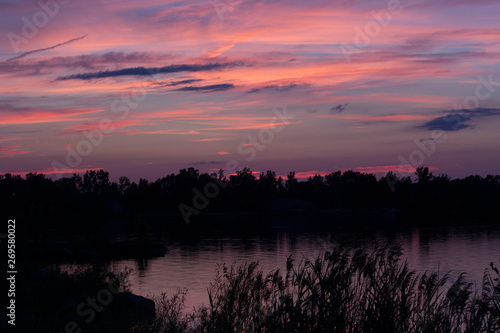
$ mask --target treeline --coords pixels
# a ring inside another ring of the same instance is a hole
[[[89,170],[82,176],[75,174],[70,177],[53,180],[43,174],[29,173],[24,177],[8,174],[0,175],[0,201],[5,208],[1,213],[4,218],[22,218],[33,223],[34,228],[49,225],[77,226],[81,224],[89,226],[113,219],[134,218],[149,213],[168,212],[181,218],[181,213],[202,216],[207,213],[220,212],[277,212],[285,210],[304,209],[311,211],[342,210],[363,210],[367,211],[384,209],[404,213],[406,217],[431,218],[447,217],[475,219],[497,219],[500,208],[500,175],[470,176],[460,179],[451,179],[446,175],[434,176],[427,167],[418,167],[414,181],[409,177],[398,178],[395,173],[390,172],[378,180],[375,175],[353,171],[336,171],[325,176],[317,175],[300,182],[291,171],[285,180],[273,171],[268,171],[257,176],[249,169],[245,168],[234,175],[226,176],[222,170],[213,174],[201,173],[194,168],[182,169],[176,174],[171,174],[152,182],[141,178],[137,184],[126,177],[120,177],[118,182],[110,181],[108,172],[101,170]]]

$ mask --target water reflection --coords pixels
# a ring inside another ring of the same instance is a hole
[[[408,261],[410,267],[422,271],[453,272],[452,276],[456,276],[461,272],[469,272],[469,280],[473,282],[481,282],[484,271],[491,261],[499,263],[500,257],[500,228],[484,227],[441,228],[420,228],[404,231],[378,231],[370,230],[348,231],[340,229],[331,233],[305,233],[299,234],[280,232],[264,237],[240,237],[225,235],[203,239],[195,242],[181,241],[167,244],[168,251],[165,257],[150,259],[117,261],[112,263],[112,269],[120,269],[126,266],[134,268],[131,278],[132,292],[149,297],[164,291],[171,295],[179,288],[188,288],[188,309],[208,302],[206,288],[213,279],[219,263],[231,264],[260,260],[260,266],[266,273],[279,268],[285,271],[287,256],[292,255],[298,261],[318,255],[331,247],[342,243],[355,244],[371,247],[376,243],[401,243],[404,251],[404,259]]]

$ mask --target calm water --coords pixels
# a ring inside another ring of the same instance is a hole
[[[486,227],[459,227],[455,228],[421,228],[396,232],[384,232],[364,229],[356,232],[340,229],[334,233],[303,233],[299,234],[279,232],[267,237],[241,237],[222,235],[192,242],[183,242],[167,243],[168,253],[163,257],[145,261],[127,260],[116,261],[111,264],[112,269],[119,270],[126,266],[133,268],[130,281],[132,292],[146,297],[165,292],[171,296],[178,288],[188,288],[187,309],[208,303],[207,286],[213,280],[218,264],[223,263],[227,264],[260,261],[260,266],[265,272],[280,268],[284,270],[288,255],[293,255],[297,262],[306,257],[310,258],[343,241],[364,245],[371,247],[377,242],[394,244],[399,243],[403,246],[404,257],[412,268],[422,271],[426,270],[444,272],[452,271],[453,277],[462,272],[468,272],[468,281],[480,283],[485,270],[493,260],[498,265],[500,258],[500,228]]]

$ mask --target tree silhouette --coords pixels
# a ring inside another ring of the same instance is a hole
[[[417,168],[415,173],[417,176],[417,182],[420,183],[426,183],[432,180],[434,177],[432,173],[433,172],[429,172],[429,169],[430,168],[421,166]]]
[[[1,216],[6,219],[16,216],[22,219],[26,237],[48,237],[50,228],[57,228],[73,233],[84,230],[97,230],[116,220],[125,225],[137,220],[137,216],[161,215],[167,213],[171,216],[180,216],[179,204],[192,205],[195,196],[203,195],[207,189],[211,192],[208,204],[200,212],[208,211],[213,212],[239,211],[272,212],[273,203],[282,199],[292,200],[301,199],[329,216],[328,210],[358,210],[366,212],[389,210],[398,210],[409,222],[412,218],[416,224],[438,218],[441,224],[455,219],[488,220],[496,218],[500,212],[500,175],[473,175],[460,179],[451,179],[446,173],[435,177],[426,166],[416,168],[416,182],[409,177],[397,177],[395,173],[389,173],[377,181],[375,175],[350,170],[332,172],[324,176],[315,175],[304,181],[297,179],[295,172],[290,172],[285,180],[270,169],[256,177],[250,168],[245,168],[225,177],[223,169],[216,174],[201,173],[195,168],[180,169],[177,175],[173,173],[153,181],[142,178],[137,183],[124,176],[118,178],[117,182],[110,181],[108,172],[101,170],[88,170],[81,176],[77,174],[56,180],[52,180],[43,174],[29,173],[23,177],[9,173],[0,175],[0,201],[2,205]],[[164,219],[157,223],[172,224],[170,220]]]

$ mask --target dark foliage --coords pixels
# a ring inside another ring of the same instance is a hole
[[[182,315],[183,303],[187,292],[183,290],[170,298],[163,294],[157,305],[157,317],[154,323],[135,326],[135,332],[290,332],[411,333],[452,332],[487,333],[500,331],[500,315],[499,311],[500,283],[495,267],[485,273],[481,293],[475,294],[473,285],[466,282],[462,274],[453,282],[448,275],[443,276],[426,272],[419,274],[400,259],[401,247],[378,246],[374,251],[358,248],[348,248],[338,247],[316,258],[295,264],[292,258],[288,258],[286,275],[277,270],[268,274],[259,269],[257,262],[236,266],[221,266],[215,279],[208,288],[209,304],[196,309],[195,313]]]
[[[64,230],[65,234],[86,234],[98,231],[102,235],[106,228],[141,235],[149,232],[156,219],[169,226],[170,230],[186,228],[178,206],[183,204],[197,211],[192,220],[215,213],[250,212],[265,214],[297,210],[293,205],[277,208],[275,204],[281,200],[298,201],[307,204],[305,210],[326,212],[334,210],[367,212],[364,217],[382,212],[397,211],[406,223],[414,221],[427,221],[446,218],[450,220],[496,220],[500,212],[500,176],[470,176],[463,179],[450,179],[447,175],[434,176],[427,168],[421,167],[417,169],[415,182],[410,177],[398,178],[393,172],[377,180],[375,175],[351,171],[333,172],[325,176],[316,175],[304,181],[298,181],[293,171],[284,180],[271,170],[256,177],[248,167],[226,178],[222,170],[217,174],[201,174],[194,168],[180,170],[178,174],[171,174],[151,182],[142,178],[138,183],[132,182],[126,177],[120,177],[118,182],[110,182],[108,171],[86,171],[83,177],[77,175],[52,181],[43,174],[29,173],[24,178],[8,174],[0,175],[0,201],[5,208],[0,213],[4,219],[15,217],[23,222],[24,231],[20,237],[43,240],[54,236],[57,230]]]

